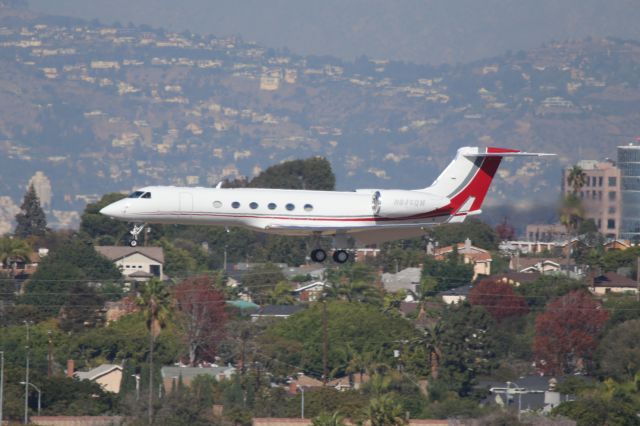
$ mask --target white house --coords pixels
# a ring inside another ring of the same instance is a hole
[[[163,272],[164,254],[162,247],[141,247],[119,246],[95,246],[96,251],[115,263],[115,264],[122,272],[125,278],[130,278],[136,281],[146,281],[153,277],[157,277],[161,280],[165,279]]]

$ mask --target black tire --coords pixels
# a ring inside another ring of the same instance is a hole
[[[342,264],[348,261],[349,257],[349,253],[344,250],[335,250],[333,254],[333,260],[337,263]]]
[[[319,263],[321,263],[325,261],[327,257],[327,256],[326,252],[322,249],[316,249],[311,252],[310,256],[312,261]]]
[[[137,240],[133,239],[131,239],[129,243],[130,246],[132,247],[136,247],[138,243]]]

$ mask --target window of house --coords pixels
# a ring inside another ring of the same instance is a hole
[[[617,178],[615,177],[608,177],[608,186],[613,187],[617,185]]]
[[[598,178],[598,186],[601,186],[599,187],[603,186],[603,177],[601,176],[599,177]]]
[[[615,201],[616,199],[616,191],[609,191],[608,193],[608,197],[609,201]]]
[[[615,229],[615,219],[608,219],[607,222],[607,229]]]
[[[213,207],[216,208],[221,208],[222,206],[222,202],[217,200],[213,202]]]
[[[295,205],[291,203],[287,203],[289,204],[285,204],[287,205],[285,206],[287,210],[292,211],[295,209]]]
[[[615,214],[616,212],[616,207],[614,206],[609,206],[608,211],[609,214]]]
[[[269,202],[268,207],[270,210],[275,210],[277,206],[275,203],[270,203]]]
[[[597,191],[595,190],[593,190],[592,193],[592,198],[595,199],[596,199],[597,195]]]
[[[249,205],[251,209],[257,209],[258,207],[258,203],[254,202],[251,202]]]
[[[313,206],[310,204],[305,204],[304,206],[304,210],[308,212],[311,212],[313,210]]]
[[[140,198],[150,199],[151,197],[151,193],[149,192],[147,192],[143,194]]]
[[[232,204],[232,206],[234,209],[238,209],[240,207],[240,203],[236,201],[235,200]]]

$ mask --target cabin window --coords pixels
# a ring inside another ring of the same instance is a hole
[[[151,197],[151,193],[149,192],[147,192],[143,194],[140,198],[150,199]]]
[[[269,202],[268,207],[270,210],[275,210],[277,206],[275,203],[270,203]]]
[[[145,192],[140,191],[136,191],[132,193],[127,197],[130,198],[138,198]]]
[[[293,211],[295,208],[294,204],[290,203],[286,204],[286,209],[290,211]]]
[[[254,202],[251,202],[249,205],[251,209],[257,209],[258,207],[258,203]]]
[[[222,202],[217,200],[213,202],[213,207],[216,208],[221,208],[222,206]]]
[[[239,208],[240,207],[240,203],[236,201],[232,203],[232,207],[235,209]]]
[[[313,210],[313,206],[310,204],[305,204],[304,206],[304,210],[307,212],[311,212]]]

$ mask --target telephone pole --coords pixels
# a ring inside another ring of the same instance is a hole
[[[4,380],[4,352],[0,350],[0,425],[2,425],[3,421],[3,400],[4,394],[3,396]]]
[[[52,332],[48,330],[48,357],[47,362],[48,360],[47,369],[47,374],[50,379],[52,375],[52,363],[53,359],[52,350]]]
[[[326,386],[328,378],[328,342],[327,321],[326,300],[323,300],[323,315],[322,319],[323,323],[323,385]]]

